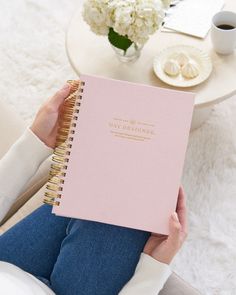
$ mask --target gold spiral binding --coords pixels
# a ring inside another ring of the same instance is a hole
[[[70,92],[67,98],[66,98],[62,107],[62,111],[59,117],[59,126],[57,135],[56,139],[56,143],[52,158],[52,162],[47,184],[46,185],[46,190],[44,196],[43,202],[50,205],[59,206],[62,195],[64,180],[66,173],[67,167],[69,160],[70,150],[72,147],[73,136],[77,123],[80,105],[81,105],[82,94],[84,91],[83,86],[86,84],[80,80],[68,80],[67,83],[71,84]]]

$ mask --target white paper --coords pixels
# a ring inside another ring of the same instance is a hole
[[[165,19],[165,23],[163,29],[165,32],[165,28],[174,30],[183,33],[201,38],[205,38],[211,26],[212,18],[214,14],[218,12],[223,8],[224,4],[224,0],[183,0],[185,1],[180,1],[177,5],[169,9],[168,13]]]

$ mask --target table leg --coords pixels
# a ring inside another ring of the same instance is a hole
[[[213,109],[213,106],[208,106],[210,107],[196,108],[195,106],[192,119],[191,127],[191,131],[192,131],[200,127],[209,117]]]

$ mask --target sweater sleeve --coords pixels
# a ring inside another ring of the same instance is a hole
[[[140,259],[138,263],[134,274],[130,281],[126,284],[120,292],[119,295],[144,295],[142,294],[151,295],[156,295],[160,292],[167,280],[171,273],[169,265],[160,262],[156,260],[150,256],[144,253],[141,253]]]
[[[19,195],[22,191],[24,187],[30,179],[36,172],[41,164],[53,151],[53,149],[45,145],[33,132],[28,126],[25,131],[22,135],[11,147],[8,151],[3,157],[0,161],[0,221],[2,220],[9,210]]]

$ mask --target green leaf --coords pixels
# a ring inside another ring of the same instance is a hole
[[[114,28],[109,28],[109,32],[108,37],[110,43],[114,46],[118,48],[123,49],[126,53],[126,51],[131,45],[133,43],[128,37],[120,35],[116,32],[112,29]]]

